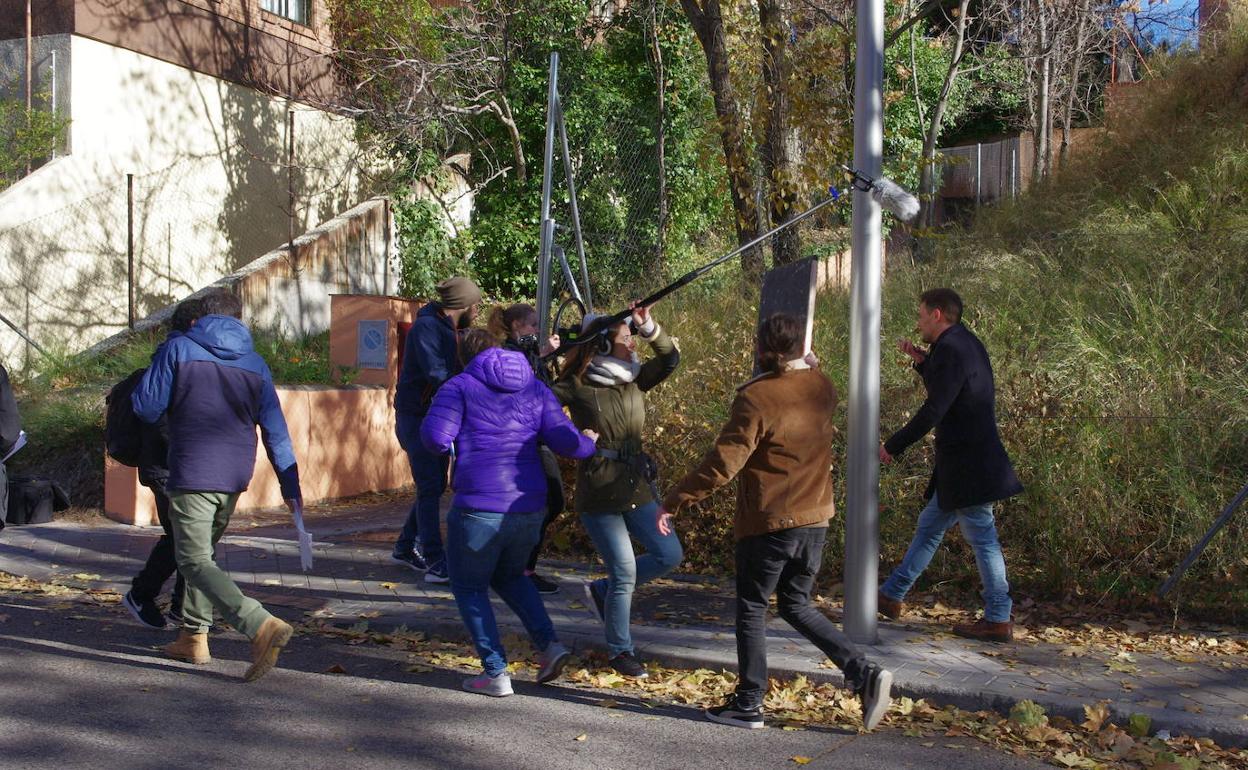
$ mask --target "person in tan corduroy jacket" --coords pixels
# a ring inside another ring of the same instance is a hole
[[[803,328],[791,315],[775,314],[760,324],[757,343],[763,374],[740,387],[720,436],[700,464],[668,492],[657,515],[660,532],[671,529],[671,515],[706,498],[716,489],[739,477],[735,524],[739,681],[735,692],[725,704],[705,711],[711,721],[747,728],[764,727],[762,705],[767,686],[766,615],[770,596],[776,595],[780,616],[824,652],[843,671],[846,686],[861,696],[866,729],[874,728],[888,709],[892,674],[867,659],[809,600],[820,567],[829,518],[834,514],[831,468],[836,391],[830,380],[803,356]]]

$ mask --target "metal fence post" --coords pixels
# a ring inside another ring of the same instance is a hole
[[[539,339],[546,339],[549,333],[551,297],[550,274],[551,249],[554,235],[554,223],[550,218],[556,113],[558,96],[557,85],[559,54],[552,50],[550,57],[548,84],[547,117],[544,151],[544,165],[542,185],[541,220],[541,236],[538,271],[538,283],[536,295],[539,314]]]
[[[978,208],[981,204],[982,159],[982,144],[977,142],[976,147],[975,187],[976,193],[976,205]]]
[[[136,315],[135,259],[134,244],[134,174],[128,172],[126,176],[127,198],[127,296],[128,300],[127,319],[128,326],[132,331],[135,325]]]

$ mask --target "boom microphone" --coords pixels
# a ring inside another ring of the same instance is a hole
[[[879,204],[900,220],[908,224],[912,222],[918,217],[920,210],[920,204],[917,198],[895,183],[885,177],[880,177],[872,182],[870,189],[871,197]]]

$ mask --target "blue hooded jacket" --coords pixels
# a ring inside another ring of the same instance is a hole
[[[256,442],[255,426],[259,425],[268,457],[277,475],[283,499],[301,499],[297,465],[287,427],[266,362],[254,350],[250,333],[240,320],[219,314],[201,317],[185,335],[168,339],[156,353],[150,367],[130,397],[138,418],[151,424],[166,414],[169,432],[169,488],[174,490],[240,493],[249,486],[255,462]]]

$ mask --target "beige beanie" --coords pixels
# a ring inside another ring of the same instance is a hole
[[[438,284],[436,288],[439,298],[439,304],[444,308],[452,310],[465,309],[479,303],[482,298],[481,291],[473,281],[467,277],[457,276],[448,279]]]

